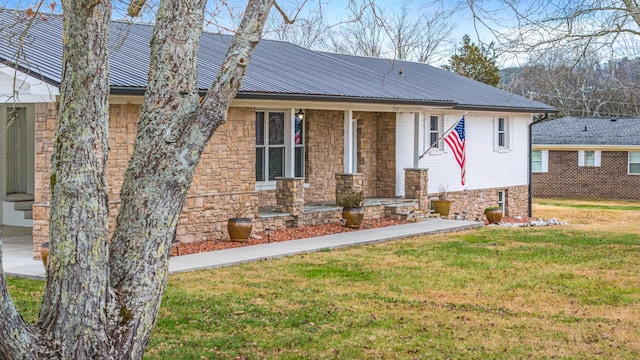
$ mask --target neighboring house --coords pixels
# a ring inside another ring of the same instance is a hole
[[[532,194],[536,197],[558,197],[563,198],[640,200],[640,118],[589,118],[563,117],[563,118],[535,123],[532,127]]]
[[[254,228],[296,226],[339,220],[338,211],[311,212],[311,205],[335,205],[337,196],[350,188],[362,188],[367,198],[400,201],[404,196],[412,208],[429,211],[429,199],[445,188],[454,202],[452,210],[468,219],[481,218],[484,207],[501,203],[509,215],[526,215],[528,206],[528,132],[533,114],[556,111],[548,106],[422,63],[314,52],[285,42],[262,40],[256,49],[240,91],[228,113],[228,121],[215,132],[199,163],[177,230],[178,240],[188,242],[224,238],[227,219],[237,207],[247,206],[255,218]],[[0,201],[5,203],[0,218],[5,225],[15,220],[15,199],[33,200],[33,232],[36,248],[48,238],[48,226],[50,161],[56,126],[58,87],[61,80],[62,17],[50,14],[46,21],[35,19],[15,71],[15,49],[5,36],[0,36],[0,57],[5,65],[0,66],[0,90],[4,105],[0,105],[0,124],[3,129],[15,108],[19,114],[11,131],[0,138],[0,174]],[[110,148],[108,177],[111,214],[116,214],[125,167],[131,152],[147,78],[151,25],[112,22]],[[199,83],[203,93],[213,81],[231,38],[227,36],[203,33],[199,59]],[[460,170],[449,148],[440,140],[423,158],[419,156],[466,112],[467,154],[466,185],[460,184]],[[389,216],[388,206],[367,207],[367,217]],[[17,15],[11,11],[0,11],[0,23],[14,22]]]

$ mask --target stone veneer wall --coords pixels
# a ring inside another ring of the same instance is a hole
[[[239,211],[250,217],[257,217],[258,195],[255,191],[255,111],[250,108],[231,108],[228,113],[228,121],[217,130],[203,153],[178,224],[177,239],[183,242],[192,242],[226,237],[226,220]],[[39,249],[42,243],[48,241],[48,228],[50,193],[50,162],[55,136],[57,110],[55,104],[36,104],[36,168],[33,235],[34,243],[34,257],[39,257]],[[110,144],[108,176],[110,207],[110,229],[114,228],[119,202],[119,193],[124,177],[124,172],[132,151],[140,105],[116,105],[110,107]]]
[[[50,177],[51,155],[53,151],[57,121],[57,104],[53,103],[36,103],[35,108],[35,187],[33,210],[33,227],[32,231],[34,247],[34,257],[40,259],[40,250],[41,244],[48,241],[49,235],[49,215],[50,189]]]
[[[344,143],[344,111],[313,110],[309,109],[305,111],[307,132],[305,177],[309,187],[305,189],[305,203],[335,203],[335,190],[336,184],[334,174],[344,171],[344,157],[343,153]]]
[[[419,208],[421,210],[427,210],[430,208],[428,191],[428,169],[423,169],[416,168],[412,169],[404,169],[405,179],[405,199],[417,199]]]
[[[453,201],[449,218],[455,218],[456,213],[460,214],[464,220],[484,219],[484,209],[487,207],[497,206],[498,202],[498,191],[506,191],[505,195],[507,202],[505,211],[505,215],[510,216],[528,216],[528,185],[518,186],[503,188],[495,188],[465,191],[448,193],[446,198]],[[431,194],[431,199],[437,198],[440,194]]]
[[[578,151],[549,151],[548,173],[532,173],[532,192],[534,197],[554,197],[594,199],[640,200],[640,175],[628,175],[628,151],[601,151],[601,167],[578,167]]]
[[[358,119],[357,127],[358,135],[358,173],[364,174],[364,183],[363,187],[366,197],[395,197],[395,113],[353,112],[353,118]]]
[[[376,197],[395,197],[396,177],[396,120],[396,113],[380,113],[377,129],[377,139],[376,143],[377,159],[377,188]]]

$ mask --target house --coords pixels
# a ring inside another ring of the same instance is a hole
[[[532,126],[532,192],[534,197],[551,197],[585,199],[603,199],[640,200],[640,118],[594,118],[564,117],[554,120],[543,121]]]
[[[254,218],[254,229],[304,225],[340,220],[335,198],[352,188],[362,189],[368,199],[367,217],[393,216],[404,210],[429,211],[429,199],[443,195],[444,188],[454,201],[453,212],[470,220],[481,216],[484,207],[501,203],[509,215],[526,214],[528,201],[528,132],[532,114],[554,112],[554,108],[422,63],[352,56],[313,51],[280,41],[262,40],[256,49],[242,86],[228,113],[228,121],[218,129],[201,158],[177,230],[177,238],[184,243],[225,237],[227,220],[237,208],[247,208]],[[62,17],[52,14],[44,19],[35,19],[23,48],[25,55],[16,60],[14,43],[6,36],[0,36],[0,91],[3,100],[0,111],[1,128],[12,122],[8,136],[0,136],[0,174],[0,200],[4,205],[0,218],[4,224],[17,223],[16,203],[32,206],[32,220],[22,220],[21,224],[32,226],[35,249],[48,238],[48,226],[50,161],[56,126],[58,87],[61,79]],[[153,26],[113,21],[111,27],[111,68],[109,190],[111,214],[117,214],[120,189],[133,142],[147,78],[150,40]],[[199,83],[203,92],[212,82],[226,52],[231,37],[204,32],[199,55]],[[467,140],[466,184],[460,184],[460,169],[441,137],[465,112]],[[0,23],[14,23],[19,13],[0,10]],[[312,211],[316,205],[329,205],[329,211]],[[421,158],[432,142],[436,145]]]

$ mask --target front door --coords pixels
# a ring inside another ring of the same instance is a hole
[[[7,108],[7,140],[6,144],[7,148],[7,170],[6,174],[7,194],[33,194],[34,162],[32,145],[30,139],[25,108]]]

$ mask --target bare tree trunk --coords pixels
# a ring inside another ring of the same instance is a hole
[[[149,83],[138,127],[138,133],[121,192],[121,206],[110,252],[111,281],[115,289],[123,317],[112,345],[132,359],[141,358],[153,327],[166,285],[170,252],[179,216],[201,154],[213,133],[226,119],[226,113],[239,88],[252,52],[261,37],[263,26],[274,0],[249,0],[242,23],[230,46],[226,59],[214,84],[200,106],[197,86],[196,58],[203,19],[205,0],[161,1],[152,42]],[[182,22],[175,22],[175,14],[185,14]]]
[[[107,272],[108,208],[106,171],[108,144],[109,89],[108,42],[111,7],[110,1],[86,1],[66,0],[62,2],[64,12],[63,59],[63,71],[56,138],[52,162],[51,186],[52,190],[50,226],[50,251],[47,268],[47,282],[40,312],[39,325],[54,340],[49,344],[62,359],[91,359],[100,358],[108,353],[106,328],[109,297]]]
[[[274,0],[250,0],[238,31],[232,42],[217,78],[201,103],[198,95],[196,62],[206,0],[161,0],[151,46],[151,59],[148,87],[138,125],[138,133],[121,192],[121,205],[113,238],[108,244],[108,207],[106,169],[108,150],[109,83],[108,40],[111,5],[109,1],[80,1],[64,0],[63,4],[64,16],[64,51],[60,106],[52,166],[51,185],[50,252],[47,268],[47,283],[37,327],[24,323],[9,296],[0,265],[0,358],[6,359],[138,359],[142,357],[156,319],[168,277],[169,254],[178,219],[202,151],[217,128],[226,121],[227,110],[240,87],[251,55],[262,35],[262,29]]]

